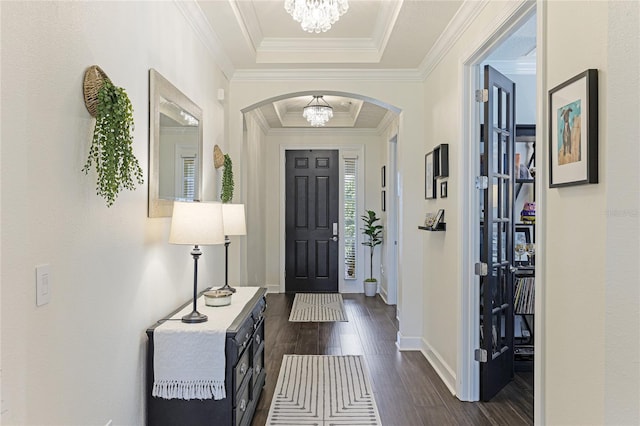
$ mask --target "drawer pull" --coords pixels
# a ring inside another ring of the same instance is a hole
[[[261,341],[261,335],[259,334],[257,334],[255,338],[256,343],[259,345]]]
[[[240,368],[240,374],[243,375],[246,373],[247,369],[247,364],[243,362]]]
[[[240,403],[239,407],[240,411],[244,412],[245,411],[247,407],[246,404],[246,400],[243,398]]]
[[[242,347],[245,347],[248,343],[250,338],[250,334],[248,331],[245,336],[244,341],[242,345]]]

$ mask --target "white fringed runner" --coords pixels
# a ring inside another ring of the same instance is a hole
[[[226,398],[225,385],[225,344],[226,330],[240,313],[246,304],[258,291],[259,287],[237,287],[230,305],[221,307],[212,307],[206,306],[202,297],[198,299],[197,308],[199,312],[208,316],[208,322],[193,324],[184,323],[179,319],[192,311],[192,303],[165,322],[154,330],[154,382],[152,395],[166,399],[222,399]]]

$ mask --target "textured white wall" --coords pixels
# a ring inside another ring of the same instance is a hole
[[[640,2],[609,2],[607,68],[604,80],[607,86],[606,98],[601,115],[607,122],[606,147],[607,168],[603,181],[607,188],[606,294],[605,345],[605,423],[611,425],[640,425],[640,285],[640,193],[640,144],[640,46]]]
[[[104,425],[111,418],[115,424],[143,424],[146,328],[191,297],[193,266],[188,247],[168,245],[169,218],[147,219],[147,182],[134,192],[124,191],[110,209],[95,194],[95,173],[85,176],[81,171],[87,156],[94,122],[84,107],[81,84],[85,68],[98,63],[116,85],[124,87],[133,103],[135,124],[133,149],[147,177],[148,151],[148,68],[156,69],[204,109],[204,153],[211,153],[214,142],[224,146],[224,108],[215,100],[216,89],[228,86],[208,53],[173,2],[1,2],[2,22],[2,176],[2,394],[5,401],[2,423],[8,425],[62,424],[69,425]],[[222,282],[223,247],[204,247],[200,270],[200,287]],[[35,266],[46,262],[52,266],[52,303],[37,309],[35,302]],[[212,155],[204,155],[204,199],[214,199]]]
[[[545,289],[544,307],[546,328],[542,331],[545,339],[544,404],[548,424],[604,424],[605,344],[605,307],[607,207],[607,191],[617,189],[608,187],[607,176],[611,163],[608,153],[609,144],[614,142],[607,137],[608,125],[606,110],[609,80],[607,69],[608,2],[548,2],[545,18],[547,30],[545,67],[547,87],[542,88],[546,91],[589,68],[599,68],[599,151],[600,183],[548,190],[546,183],[542,182],[546,195],[541,217],[546,229],[546,244],[543,260],[546,274],[542,281]],[[548,166],[544,164],[541,171],[544,178],[548,175]],[[586,344],[588,349],[575,354],[575,350]]]

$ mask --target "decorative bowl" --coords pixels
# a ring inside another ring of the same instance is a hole
[[[228,290],[209,290],[204,293],[205,304],[208,306],[225,306],[231,304],[231,297],[233,293]]]

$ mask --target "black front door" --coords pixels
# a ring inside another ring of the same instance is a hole
[[[486,268],[481,272],[480,289],[480,337],[482,350],[479,355],[481,380],[480,381],[480,396],[483,401],[488,401],[507,384],[512,380],[514,375],[513,356],[513,277],[513,228],[514,154],[515,84],[491,67],[486,66],[484,72],[487,100],[484,106],[484,118],[482,152],[482,175],[486,177],[487,183],[483,198],[482,239],[481,262]]]
[[[285,225],[286,239],[285,288],[287,292],[338,292],[338,244],[337,239],[338,223],[339,177],[338,150],[286,150],[286,202]]]

